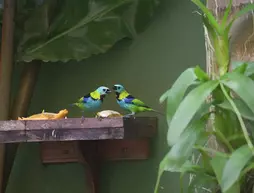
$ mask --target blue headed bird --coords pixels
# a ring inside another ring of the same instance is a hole
[[[110,89],[109,88],[104,86],[100,86],[100,87],[95,90],[96,91],[91,92],[88,94],[82,97],[76,102],[71,105],[79,108],[83,114],[82,118],[84,118],[84,112],[87,111],[94,111],[98,109],[102,104],[104,99],[107,94],[111,93]]]
[[[117,102],[120,106],[122,108],[132,113],[125,115],[126,117],[131,116],[133,116],[138,113],[148,111],[156,112],[163,115],[163,113],[161,113],[153,109],[145,104],[145,103],[131,95],[131,94],[127,92],[123,85],[119,84],[115,84],[113,87],[113,89],[116,94],[116,98]]]

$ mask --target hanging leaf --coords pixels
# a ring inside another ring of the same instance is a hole
[[[182,100],[186,91],[190,86],[194,84],[197,77],[194,71],[196,70],[193,68],[189,68],[183,72],[178,78],[170,89],[163,94],[160,98],[160,103],[164,102],[167,98],[167,121],[169,125],[175,112]]]
[[[192,119],[193,117],[204,102],[206,99],[214,89],[218,86],[219,82],[217,80],[213,80],[204,83],[194,89],[190,92],[188,94],[183,100],[176,111],[169,126],[168,135],[167,134],[168,143],[170,146],[175,144],[178,141],[181,134],[185,129]]]
[[[200,81],[208,81],[209,79],[209,78],[208,74],[203,71],[199,66],[196,66],[194,70],[195,73],[197,77]]]
[[[230,23],[234,22],[236,19],[244,15],[253,10],[254,10],[254,4],[248,4],[235,14],[234,15],[232,19],[229,23],[228,25],[230,25]]]
[[[94,54],[104,53],[114,45],[118,41],[126,37],[134,38],[138,32],[142,31],[147,24],[147,22],[154,14],[156,5],[158,1],[152,0],[91,0],[87,1],[81,0],[75,0],[71,1],[67,0],[41,0],[39,3],[34,0],[22,0],[17,2],[18,6],[16,22],[18,32],[17,45],[17,59],[20,61],[30,61],[36,59],[46,61],[67,61],[71,59],[80,60],[87,58]]]
[[[204,173],[199,173],[198,175],[194,176],[191,182],[188,186],[188,193],[193,193],[197,192],[204,193],[210,193],[211,191],[209,190],[215,190],[213,191],[211,192],[216,192],[214,191],[217,190],[217,183],[216,179],[212,178],[212,177],[207,175]]]
[[[238,109],[241,114],[241,116],[249,120],[250,120],[254,121],[254,114],[246,104],[240,99],[235,98],[233,99],[232,99],[236,105]],[[229,110],[233,112],[234,112],[234,111],[231,105],[228,101],[229,100],[226,100],[222,103],[216,105],[224,109]]]
[[[252,111],[254,113],[254,94],[253,90],[254,88],[254,83],[250,78],[245,76],[241,74],[236,72],[232,72],[225,75],[221,80],[222,83],[226,86],[234,91],[238,96],[242,98],[242,99]]]
[[[237,72],[241,74],[244,74],[248,66],[248,64],[246,63],[242,63],[242,64],[234,69],[233,72]]]
[[[252,153],[248,146],[249,145],[244,145],[233,152],[229,159],[226,163],[224,168],[223,171],[221,182],[221,187],[224,193],[225,192],[230,190],[235,183],[239,181],[239,179],[241,172],[245,166],[249,161],[252,157]]]
[[[184,131],[175,145],[173,145],[169,152],[167,156],[168,158],[168,162],[166,167],[165,170],[170,171],[175,171],[179,168],[184,164],[191,154],[193,150],[193,146],[199,138],[204,130],[205,125],[205,121],[200,120],[192,124]]]
[[[157,180],[155,191],[156,193],[158,188],[161,176],[162,175],[164,171],[179,172],[181,172],[181,168],[187,161],[188,163],[188,158],[191,154],[193,150],[193,146],[195,143],[199,138],[204,131],[205,123],[205,121],[199,120],[188,127],[185,131],[181,136],[178,142],[173,146],[160,163]]]
[[[218,33],[221,33],[221,28],[220,26],[213,15],[205,5],[199,0],[190,0],[199,7],[206,16],[207,17],[209,22],[211,26],[214,30],[215,31]]]
[[[211,163],[212,166],[216,175],[218,181],[221,186],[222,180],[222,176],[223,170],[226,164],[228,159],[226,157],[217,155],[216,156],[212,158]],[[240,187],[239,183],[235,183],[234,186],[233,186],[225,192],[224,190],[223,193],[240,193]]]
[[[228,17],[230,13],[232,6],[232,0],[230,0],[225,12],[224,13],[223,18],[221,24],[222,28],[225,28],[228,20]]]
[[[254,62],[250,62],[238,61],[232,61],[231,66],[232,64],[232,70],[235,71],[236,71],[237,68],[240,68],[241,65],[243,65],[247,64],[247,68],[246,68],[244,73],[245,75],[250,77],[250,79],[252,75],[253,77],[254,71]]]
[[[201,157],[201,162],[204,168],[210,172],[208,173],[212,173],[213,171],[210,161],[211,157],[210,157],[208,152],[203,149],[199,149],[199,153],[200,152],[202,156]]]

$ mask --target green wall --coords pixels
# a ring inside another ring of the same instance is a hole
[[[168,0],[163,5],[147,30],[134,41],[126,40],[122,41],[115,46],[108,53],[99,55],[78,63],[74,62],[61,64],[53,63],[48,63],[43,65],[31,106],[30,113],[35,113],[39,112],[43,109],[56,112],[64,108],[68,108],[68,105],[79,97],[101,85],[111,86],[116,83],[122,83],[135,96],[140,98],[146,103],[159,110],[164,110],[165,106],[158,103],[159,98],[163,92],[169,88],[182,71],[188,67],[200,64],[204,65],[205,59],[205,55],[203,35],[203,30],[199,16],[196,14],[192,13],[196,8],[190,1],[180,0]],[[41,165],[39,158],[39,144],[23,144],[19,149],[10,178],[7,188],[7,193],[63,193],[77,193],[85,192],[85,177],[82,167],[78,164],[69,164],[50,166],[46,167]],[[160,117],[159,126],[159,135],[153,140],[152,147],[152,154],[149,160],[144,161],[113,162],[104,164],[101,175],[101,193],[152,193],[155,184],[158,166],[159,162],[167,149],[166,140],[167,125],[164,118]],[[163,177],[161,185],[163,188],[160,192],[175,193],[179,192],[178,174],[167,173]],[[113,109],[122,112],[117,105],[113,94],[104,101],[103,109]],[[69,117],[80,117],[80,112],[74,109],[70,109]],[[150,113],[141,115],[154,116]]]

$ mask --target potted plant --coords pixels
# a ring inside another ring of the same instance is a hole
[[[178,78],[170,89],[160,97],[160,102],[167,101],[167,114],[168,132],[167,139],[170,149],[161,162],[159,167],[157,183],[155,189],[155,193],[159,192],[159,181],[164,171],[175,172],[179,172],[181,181],[181,192],[185,191],[183,183],[183,177],[186,173],[191,175],[190,182],[187,188],[187,192],[211,192],[234,193],[247,192],[246,180],[250,174],[254,166],[254,154],[253,135],[254,131],[250,124],[248,127],[246,125],[254,120],[254,84],[252,75],[254,74],[254,67],[245,63],[239,65],[230,70],[230,65],[229,32],[235,20],[241,16],[254,9],[254,4],[249,4],[231,17],[229,17],[232,5],[232,0],[231,0],[225,11],[221,22],[219,23],[205,5],[198,0],[192,0],[199,8],[202,12],[201,16],[204,24],[209,34],[214,51],[216,67],[217,71],[212,78],[198,66],[186,69]],[[207,147],[206,143],[213,137],[220,146],[223,147],[223,151],[213,148]],[[194,163],[192,159],[193,154],[201,157]]]

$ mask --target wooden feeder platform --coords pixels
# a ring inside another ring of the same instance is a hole
[[[83,120],[80,118],[72,118],[53,120],[20,120],[0,121],[0,143],[18,143],[29,142],[27,143],[37,142],[41,142],[41,160],[44,165],[50,164],[78,162],[84,164],[87,168],[85,171],[88,176],[88,182],[92,193],[98,193],[98,176],[101,162],[106,161],[129,160],[141,160],[148,159],[150,152],[150,139],[156,135],[158,120],[156,117],[147,117],[125,118],[119,117],[121,118],[105,118],[101,119],[95,118],[86,118]]]

